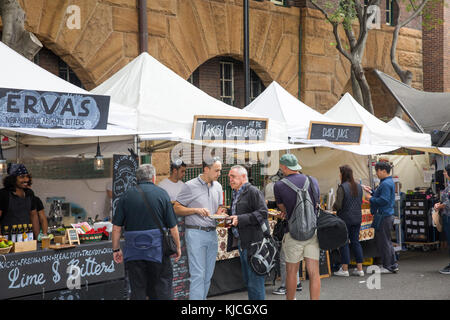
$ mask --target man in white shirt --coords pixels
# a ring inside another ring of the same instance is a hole
[[[162,188],[168,192],[171,201],[175,201],[178,194],[183,187],[184,183],[182,180],[186,173],[186,165],[180,158],[171,163],[170,170],[170,176],[159,183],[158,186]]]

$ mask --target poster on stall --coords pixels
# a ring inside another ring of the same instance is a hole
[[[106,129],[109,110],[110,97],[99,95],[72,93],[54,92],[50,92],[5,88],[0,88],[0,127],[40,128],[51,129],[55,128],[68,129]]]
[[[121,195],[127,191],[127,190],[136,185],[136,171],[138,167],[137,159],[130,155],[113,155],[113,181],[112,190],[113,194],[112,211],[114,217],[116,211],[117,205]]]

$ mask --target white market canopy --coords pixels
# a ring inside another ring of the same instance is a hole
[[[231,106],[210,96],[181,77],[158,61],[147,53],[142,53],[110,78],[91,91],[93,94],[110,95],[111,101],[132,108],[138,116],[127,121],[138,131],[151,131],[162,132],[161,134],[141,135],[141,140],[166,140],[205,145],[219,148],[223,147],[254,151],[284,150],[299,147],[288,144],[288,137],[286,129],[283,123],[270,119],[268,126],[266,142],[254,143],[208,143],[191,139],[193,124],[195,115],[210,116],[224,116],[246,118],[254,118],[259,116]]]
[[[356,124],[364,124],[360,145],[347,146],[343,146],[344,149],[349,151],[358,150],[367,154],[379,154],[389,152],[397,149],[401,147],[409,148],[410,147],[418,148],[422,147],[426,148],[431,146],[431,138],[429,134],[425,134],[400,130],[395,128],[379,119],[370,113],[363,107],[347,92],[335,106],[325,113],[325,116],[334,119],[334,121]]]

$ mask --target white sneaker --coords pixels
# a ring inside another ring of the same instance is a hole
[[[380,266],[380,273],[383,274],[387,274],[392,273],[392,272],[382,266]]]
[[[364,276],[364,271],[360,270],[362,271],[358,271],[357,269],[353,269],[352,274],[353,276],[357,276],[362,277]]]
[[[349,272],[347,271],[342,270],[342,269],[341,267],[338,271],[334,272],[334,275],[339,276],[345,277],[349,277]]]

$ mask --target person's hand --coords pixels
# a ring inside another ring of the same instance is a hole
[[[281,210],[280,217],[283,219],[287,218],[286,217],[286,212],[282,211]]]
[[[372,193],[372,191],[371,187],[364,185],[362,185],[363,190],[368,193]]]
[[[209,210],[206,208],[197,208],[196,211],[197,214],[204,217],[208,217],[210,214]]]
[[[366,193],[365,196],[365,198],[368,202],[372,197],[372,195],[370,193]]]
[[[123,255],[121,250],[117,252],[114,252],[113,254],[113,258],[115,262],[119,264],[123,262]]]
[[[174,258],[174,261],[177,262],[178,262],[181,257],[181,248],[179,247],[177,247],[177,252]]]
[[[437,203],[434,205],[434,209],[438,211],[444,207],[444,205],[440,203]]]

